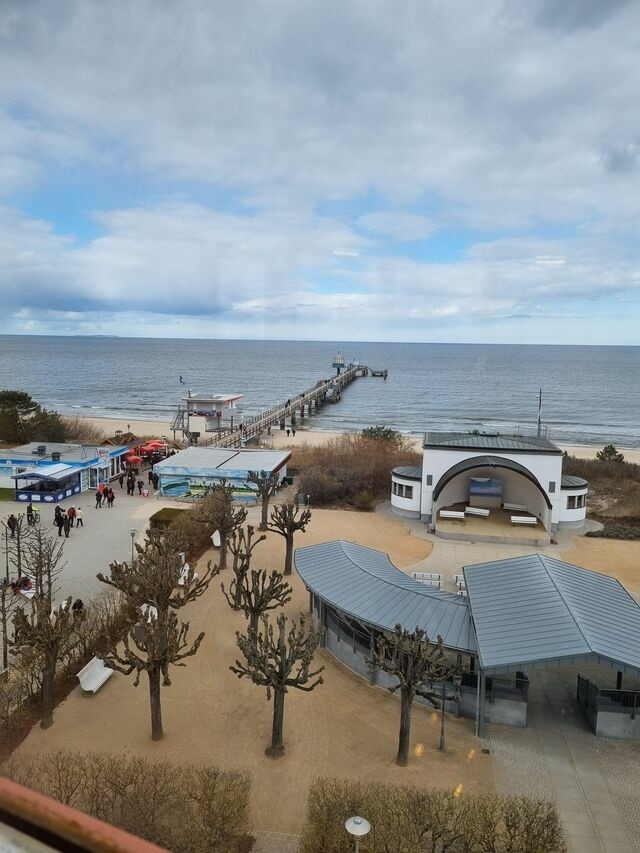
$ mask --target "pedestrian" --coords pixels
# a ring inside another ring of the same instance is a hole
[[[74,528],[74,524],[76,513],[75,509],[73,506],[69,507],[67,511],[67,515],[70,521],[70,526]]]
[[[286,433],[287,433],[287,437],[289,438],[291,434],[291,432],[290,428],[287,428]]]
[[[296,433],[295,427],[294,429],[292,426],[292,436],[295,437]]]
[[[82,511],[80,507],[78,506],[76,510],[76,527],[79,528],[80,526],[84,527],[83,522]]]
[[[60,513],[57,518],[55,523],[58,529],[58,536],[60,537],[62,536],[62,532],[64,525],[64,518],[65,518],[62,513]]]
[[[121,490],[122,490],[125,478],[123,473],[121,472],[119,475],[118,480]]]
[[[70,521],[68,515],[64,515],[62,519],[63,526],[65,534],[65,538],[69,538],[70,526],[71,528]]]
[[[101,491],[97,489],[96,493],[95,498],[96,503],[95,504],[96,508],[101,508],[103,496]]]
[[[153,484],[154,490],[158,490],[159,480],[159,476],[158,474],[154,472],[153,479]]]
[[[115,495],[112,489],[110,487],[107,492],[107,498],[108,508],[112,508],[115,499]]]
[[[148,482],[149,484],[153,484],[153,471],[151,468],[148,473]]]
[[[11,537],[15,539],[15,535],[18,525],[18,521],[15,515],[11,513],[7,521],[7,525],[11,533]]]
[[[138,491],[139,495],[142,495],[142,490],[144,486],[144,483],[142,479],[138,479],[137,483]]]

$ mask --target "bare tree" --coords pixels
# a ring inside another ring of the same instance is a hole
[[[439,704],[440,694],[429,690],[429,684],[446,680],[460,669],[446,665],[442,643],[442,638],[438,637],[436,645],[432,644],[423,630],[418,628],[413,632],[409,632],[397,624],[392,635],[381,634],[377,637],[369,665],[372,670],[380,670],[397,678],[398,683],[388,688],[390,692],[400,691],[401,705],[399,740],[396,762],[399,766],[406,766],[408,762],[410,739],[411,715],[413,702],[416,695],[425,698],[435,706]]]
[[[294,501],[274,507],[271,514],[271,525],[269,529],[284,537],[286,545],[284,574],[289,576],[292,572],[292,563],[294,536],[297,531],[304,532],[311,518],[311,511],[307,509],[301,511]]]
[[[241,527],[247,517],[247,510],[242,507],[234,508],[233,499],[233,487],[223,481],[212,487],[208,495],[204,498],[196,511],[196,520],[209,527],[211,534],[218,529],[220,536],[220,553],[219,567],[222,571],[227,568],[227,553],[228,543],[232,536],[234,531]]]
[[[162,686],[170,686],[169,665],[186,666],[183,662],[185,658],[195,655],[205,635],[202,631],[189,648],[187,640],[189,623],[181,623],[179,627],[176,613],[172,610],[162,612],[158,610],[155,616],[151,610],[146,612],[140,622],[136,624],[124,638],[122,652],[115,646],[102,657],[107,666],[126,675],[136,672],[134,686],[138,686],[141,672],[145,671],[148,675],[152,734],[152,740],[157,741],[163,737],[160,691],[160,676],[163,675]]]
[[[262,470],[260,471],[250,471],[248,475],[248,482],[252,483],[256,485],[257,492],[261,499],[262,507],[260,530],[267,530],[268,526],[268,521],[269,501],[276,493],[279,484],[278,471],[269,472]]]
[[[49,532],[40,526],[29,526],[24,529],[21,537],[17,535],[16,540],[16,552],[14,556],[14,564],[18,572],[18,577],[26,573],[32,578],[36,595],[45,599],[47,607],[51,609],[54,596],[57,591],[57,580],[67,564],[62,562],[63,556],[63,540],[57,541],[57,537],[51,536]]]
[[[287,633],[287,617],[283,613],[277,617],[277,636],[267,616],[262,617],[263,632],[250,629],[247,635],[236,632],[237,644],[246,662],[237,661],[230,669],[240,678],[249,677],[255,684],[267,687],[267,698],[274,700],[271,744],[266,750],[267,755],[276,758],[284,753],[283,735],[284,705],[285,694],[292,688],[309,692],[324,681],[320,675],[324,667],[311,671],[313,656],[320,642],[322,631],[311,627],[307,630],[307,618],[302,614],[298,624],[293,620]]]
[[[267,578],[267,570],[251,570],[239,580],[237,576],[231,581],[229,595],[221,584],[222,591],[231,607],[235,608],[237,599],[239,608],[243,611],[245,616],[249,621],[249,631],[257,631],[259,618],[267,611],[283,606],[291,600],[293,590],[280,573],[273,571]]]
[[[7,578],[0,582],[0,617],[2,636],[3,669],[6,670],[8,666],[9,633],[8,629],[10,617],[18,602],[16,596],[15,592]]]
[[[246,529],[242,527],[234,531],[229,542],[229,549],[233,555],[233,563],[232,567],[236,580],[233,598],[233,609],[240,609],[240,598],[242,586],[242,581],[249,569],[253,550],[260,542],[265,540],[266,536],[262,535],[254,541],[254,537],[255,529],[253,525],[247,525]]]
[[[83,610],[72,608],[72,598],[68,598],[52,611],[45,595],[37,593],[31,602],[31,611],[28,616],[21,606],[13,615],[14,637],[10,644],[17,649],[27,647],[31,650],[42,655],[43,660],[41,702],[41,728],[49,728],[53,723],[54,693],[56,666],[61,653],[68,650],[72,644],[78,623],[83,617]]]

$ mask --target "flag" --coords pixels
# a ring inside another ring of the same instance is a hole
[[[186,384],[184,379],[182,375],[179,375],[179,381],[181,385]]]

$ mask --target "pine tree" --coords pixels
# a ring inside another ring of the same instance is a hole
[[[278,473],[276,471],[270,472],[263,470],[259,471],[250,471],[248,477],[248,482],[255,484],[257,488],[257,492],[261,499],[261,519],[260,530],[267,530],[268,524],[269,501],[276,493],[279,483]]]
[[[307,509],[303,510],[293,502],[273,507],[271,515],[271,525],[269,529],[284,537],[286,545],[284,574],[289,576],[292,572],[292,563],[294,536],[297,531],[304,532],[311,518],[311,511]]]
[[[307,627],[307,618],[301,615],[299,625],[293,620],[287,633],[287,617],[283,613],[276,618],[277,634],[265,615],[262,620],[263,630],[259,632],[249,629],[247,636],[236,632],[237,644],[246,662],[237,661],[230,669],[240,678],[249,677],[254,684],[266,687],[268,701],[272,694],[274,703],[271,745],[264,751],[271,757],[277,758],[284,753],[283,732],[285,694],[292,688],[309,692],[324,681],[320,675],[324,667],[311,671],[313,656],[321,640],[322,630]]]

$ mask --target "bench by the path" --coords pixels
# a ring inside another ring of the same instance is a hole
[[[442,573],[430,572],[417,572],[413,571],[412,574],[412,579],[421,581],[426,580],[434,580],[441,581],[443,576],[442,577]]]
[[[453,520],[464,521],[465,519],[465,513],[461,511],[441,510],[440,509],[439,514],[440,518]]]
[[[511,516],[510,519],[512,524],[537,525],[538,519],[532,516]]]
[[[102,659],[94,657],[77,675],[83,692],[95,694],[115,671],[107,667]]]
[[[504,502],[502,507],[506,510],[524,512],[528,512],[528,507],[525,505]]]

